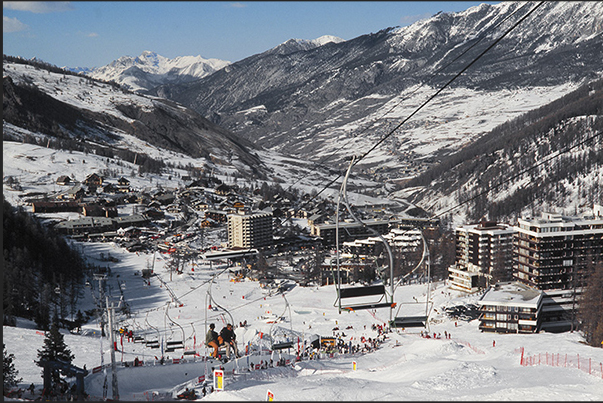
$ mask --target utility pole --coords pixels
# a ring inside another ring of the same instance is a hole
[[[112,379],[112,390],[113,400],[119,400],[118,384],[116,372],[115,351],[115,340],[114,329],[113,327],[114,323],[113,312],[115,308],[119,307],[119,304],[115,305],[112,303],[110,306],[109,302],[109,298],[107,295],[106,300],[107,311],[109,323],[109,328],[111,344],[111,357]]]

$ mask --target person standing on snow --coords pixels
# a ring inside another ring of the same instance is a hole
[[[218,349],[218,335],[216,331],[214,330],[215,326],[212,322],[209,326],[209,329],[206,336],[206,345],[209,347],[213,347],[214,351],[210,355],[215,358],[217,357]]]

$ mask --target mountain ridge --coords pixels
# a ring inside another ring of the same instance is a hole
[[[175,100],[190,107],[215,122],[268,149],[315,161],[323,160],[326,155],[335,154],[335,166],[340,168],[350,150],[339,152],[336,143],[355,137],[354,149],[367,149],[413,110],[397,106],[410,102],[416,106],[436,91],[530,9],[534,3],[504,2],[496,5],[480,5],[458,13],[441,13],[406,27],[386,29],[345,41],[284,55],[269,51],[238,61],[211,75],[185,85],[162,85],[150,93]],[[457,102],[460,109],[470,107],[466,98],[488,93],[502,102],[523,105],[518,110],[505,112],[504,120],[511,119],[532,108],[536,108],[603,74],[599,62],[602,58],[603,5],[599,3],[545,3],[537,11],[482,58],[437,98],[440,104]],[[463,119],[460,114],[442,124],[443,131],[435,136],[421,128],[439,113],[421,113],[395,136],[398,153],[411,152],[429,140],[432,150],[420,152],[422,158],[434,158],[456,143],[463,145],[484,134],[499,122],[500,108],[493,103],[477,117]],[[409,161],[386,157],[386,152],[379,150],[382,163],[391,166]],[[542,92],[541,100],[534,99],[534,92]]]

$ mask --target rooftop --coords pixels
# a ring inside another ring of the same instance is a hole
[[[542,291],[533,288],[519,282],[501,282],[503,283],[498,283],[488,289],[479,302],[482,305],[501,305],[537,308],[543,295]]]

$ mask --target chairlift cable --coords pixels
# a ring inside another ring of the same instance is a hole
[[[436,97],[470,67],[474,64],[486,53],[500,42],[505,37],[529,16],[537,9],[545,3],[542,1],[530,10],[490,45],[463,68],[453,77],[417,108],[385,136],[374,144],[371,148],[356,160],[356,164],[366,157],[403,125],[415,115]],[[341,177],[341,173],[337,176],[321,189],[316,195],[306,202],[303,206],[307,205],[311,201],[315,199],[323,192],[327,189]]]
[[[488,26],[478,34],[479,38],[477,40],[449,62],[442,66],[432,73],[428,80],[423,84],[417,86],[417,87],[380,116],[368,124],[352,138],[356,139],[362,135],[377,122],[382,119],[417,92],[423,86],[432,82],[439,73],[446,69],[480,43],[487,37],[487,33],[496,29],[506,21],[524,8],[528,6],[529,3],[527,3],[515,10],[493,26]],[[321,160],[314,164],[316,167],[320,166],[334,156],[345,147],[348,147],[348,144],[344,144],[325,157]],[[299,183],[309,175],[308,173],[301,176],[296,182],[289,186],[289,190],[295,185]],[[326,185],[326,188],[330,187],[334,181]],[[340,177],[338,176],[335,180]]]

